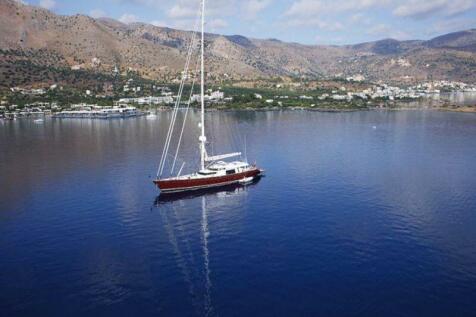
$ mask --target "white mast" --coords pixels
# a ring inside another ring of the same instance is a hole
[[[206,141],[205,131],[204,118],[205,105],[204,96],[205,91],[204,90],[204,79],[205,81],[204,74],[204,36],[205,14],[205,0],[202,0],[201,13],[201,135],[199,139],[200,143],[201,165],[201,169],[202,171],[205,167],[206,151],[205,147]]]

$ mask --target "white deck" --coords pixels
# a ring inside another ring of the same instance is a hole
[[[163,180],[173,180],[196,179],[203,178],[216,177],[228,175],[227,172],[234,171],[234,172],[230,174],[239,173],[255,168],[246,162],[238,161],[228,162],[220,161],[214,163],[210,165],[206,168],[196,173],[188,174],[177,177],[171,177]]]

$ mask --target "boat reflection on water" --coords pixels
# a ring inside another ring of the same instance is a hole
[[[189,302],[198,316],[214,316],[218,314],[213,306],[212,296],[213,290],[213,273],[209,266],[213,265],[212,256],[220,257],[218,250],[210,250],[209,245],[210,238],[214,246],[220,238],[219,232],[225,231],[229,234],[233,234],[240,227],[239,223],[243,221],[243,214],[235,206],[242,206],[251,187],[259,183],[260,177],[251,182],[244,184],[233,184],[229,186],[191,192],[160,194],[155,201],[155,207],[159,211],[167,238],[174,251],[175,261],[187,289],[188,298],[182,298],[182,304]],[[210,227],[209,223],[213,223],[213,228]],[[232,212],[222,212],[227,210]]]
[[[257,184],[263,176],[260,176],[247,183],[237,183],[219,187],[201,189],[193,191],[188,191],[172,193],[161,193],[156,197],[154,205],[157,206],[161,204],[171,203],[182,200],[187,199],[193,199],[202,196],[217,196],[230,194],[237,193]]]

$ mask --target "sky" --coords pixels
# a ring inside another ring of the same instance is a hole
[[[206,0],[207,31],[229,35],[237,34],[255,38],[273,38],[288,42],[296,42],[306,44],[352,44],[388,38],[394,38],[399,40],[418,39],[424,40],[447,33],[476,27],[476,0],[258,0]],[[108,17],[116,19],[125,23],[140,22],[150,23],[155,25],[189,30],[194,28],[196,16],[199,9],[200,0],[26,0],[22,0],[26,3],[46,8],[58,14],[70,15],[79,13],[89,15],[95,18]]]

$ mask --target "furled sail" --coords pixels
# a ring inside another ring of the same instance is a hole
[[[241,156],[241,152],[236,152],[232,153],[213,156],[207,156],[205,159],[205,161],[210,162],[221,160],[228,158],[234,157]]]

